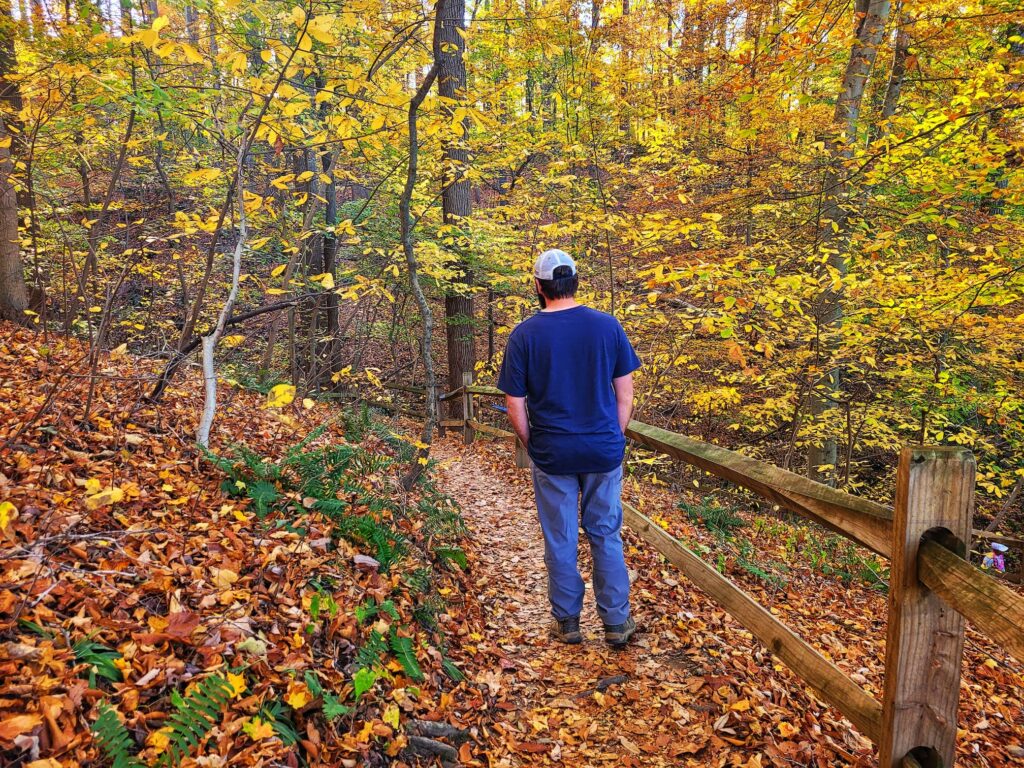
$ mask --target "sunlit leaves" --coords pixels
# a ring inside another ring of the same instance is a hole
[[[268,408],[281,408],[291,403],[294,399],[296,395],[296,390],[295,386],[288,384],[278,384],[271,388],[268,393],[265,405]]]

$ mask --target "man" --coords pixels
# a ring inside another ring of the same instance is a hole
[[[580,618],[585,590],[577,563],[579,519],[592,547],[594,593],[608,644],[618,647],[625,645],[637,627],[630,614],[628,574],[623,556],[621,491],[624,431],[631,415],[633,394],[632,374],[641,364],[619,322],[612,316],[576,303],[578,278],[575,260],[559,249],[542,252],[534,264],[534,285],[542,310],[518,325],[509,337],[497,386],[505,393],[509,416],[518,438],[526,445],[534,464],[532,472],[537,510],[545,541],[545,555],[555,638],[567,644],[581,643]]]

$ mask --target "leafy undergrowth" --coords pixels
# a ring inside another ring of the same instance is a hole
[[[0,559],[0,763],[7,765],[375,765],[415,763],[408,733],[427,728],[418,751],[446,750],[436,736],[455,741],[446,754],[473,765],[471,733],[423,722],[473,724],[463,713],[484,710],[482,695],[464,679],[462,650],[445,643],[479,626],[479,608],[463,596],[467,555],[459,547],[463,527],[457,507],[426,478],[408,495],[398,489],[395,463],[408,457],[408,442],[364,412],[320,424],[338,412],[309,402],[275,410],[257,393],[224,388],[211,453],[199,453],[191,439],[200,405],[197,387],[173,387],[159,407],[139,400],[152,373],[126,357],[104,359],[88,422],[81,422],[90,379],[82,345],[0,326]]]

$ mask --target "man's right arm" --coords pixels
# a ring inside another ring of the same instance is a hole
[[[510,395],[506,395],[507,414],[512,425],[514,431],[523,445],[528,445],[529,441],[529,424],[525,397],[515,397]]]

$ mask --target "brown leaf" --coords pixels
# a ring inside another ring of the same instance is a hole
[[[14,738],[19,735],[32,730],[43,723],[43,718],[38,714],[31,714],[17,715],[0,721],[0,742],[12,743]]]

